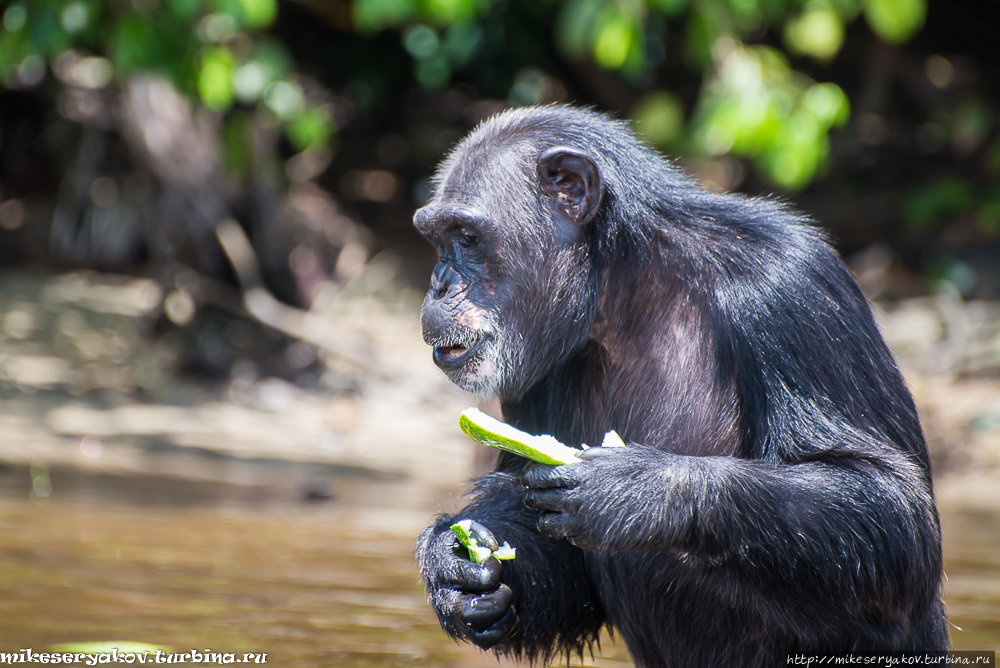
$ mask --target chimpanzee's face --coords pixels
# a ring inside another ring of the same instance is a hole
[[[542,173],[537,150],[527,143],[496,149],[482,143],[461,146],[442,167],[433,198],[414,215],[414,225],[437,250],[438,257],[421,315],[424,340],[434,347],[433,360],[461,389],[484,396],[514,397],[524,392],[555,364],[582,344],[589,321],[592,294],[585,222],[565,214],[566,201],[550,191],[553,178]]]
[[[433,356],[435,363],[460,387],[470,392],[488,394],[494,393],[503,350],[501,345],[502,327],[511,302],[510,267],[504,267],[504,244],[497,237],[497,221],[478,208],[456,204],[428,205],[417,212],[414,221],[417,228],[437,250],[438,262],[433,272],[421,315],[423,334],[426,342],[434,347]]]

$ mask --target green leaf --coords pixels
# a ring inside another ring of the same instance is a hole
[[[840,16],[829,3],[821,1],[808,3],[804,12],[786,24],[784,32],[785,42],[792,52],[813,57],[821,61],[827,61],[833,58],[841,48],[844,40],[844,27]]]
[[[471,20],[481,13],[481,4],[475,0],[424,0],[421,4],[421,14],[439,25],[449,25],[462,20]]]
[[[675,95],[667,91],[654,91],[640,99],[632,110],[631,117],[636,121],[636,129],[653,145],[659,147],[666,147],[675,142],[680,136],[684,127],[684,110],[680,99]]]
[[[886,42],[896,44],[904,43],[914,36],[923,26],[926,16],[926,0],[865,0],[864,15],[869,25],[879,38]]]
[[[407,27],[402,36],[403,44],[412,57],[418,60],[426,60],[434,57],[438,54],[440,43],[437,33],[433,28],[424,24],[417,23]]]
[[[111,43],[112,58],[116,71],[123,74],[139,68],[147,67],[152,63],[150,44],[155,44],[157,40],[146,19],[133,16],[124,18],[115,25]]]
[[[244,177],[249,173],[252,157],[253,135],[254,127],[250,116],[245,110],[231,115],[225,122],[224,131],[224,144],[226,165],[231,173],[239,177]]]
[[[171,13],[175,16],[182,19],[191,19],[201,10],[202,6],[201,0],[168,0],[168,7]]]
[[[986,198],[979,206],[976,217],[979,229],[988,234],[993,235],[1000,234],[1000,191],[995,191],[992,195]]]
[[[256,39],[249,58],[243,62],[235,72],[233,78],[234,93],[239,101],[245,104],[253,104],[260,101],[264,92],[269,85],[287,74],[292,68],[291,59],[280,42],[268,39]]]
[[[197,87],[202,100],[207,108],[214,111],[224,111],[231,106],[234,98],[233,79],[235,60],[231,52],[223,46],[205,48],[201,53],[197,79]]]
[[[828,139],[813,116],[807,113],[797,112],[781,126],[761,162],[771,179],[789,191],[799,190],[810,182],[827,156],[829,149]]]
[[[81,1],[75,1],[65,4],[60,11],[60,25],[69,33],[78,33],[86,28],[91,17],[89,7]]]
[[[910,229],[917,231],[927,230],[948,218],[973,206],[974,195],[972,187],[967,181],[956,177],[949,177],[932,184],[923,186],[915,190],[904,198],[901,207],[902,217]]]
[[[458,68],[463,67],[476,53],[483,41],[483,29],[477,22],[462,21],[456,23],[448,28],[442,47],[442,51],[452,65]]]
[[[257,30],[265,28],[271,25],[276,17],[277,13],[277,4],[276,0],[239,0],[239,4],[241,9],[241,17],[245,26],[252,29]]]
[[[508,99],[516,106],[529,106],[538,104],[540,100],[541,85],[545,75],[540,71],[534,68],[524,68],[515,77],[513,84],[508,92]]]
[[[251,50],[250,57],[268,69],[268,75],[271,80],[276,80],[285,76],[293,70],[294,62],[285,45],[276,39],[264,37],[259,37],[254,40],[254,44]]]
[[[754,159],[759,171],[788,192],[804,188],[824,168],[829,152],[828,130],[847,121],[850,111],[847,96],[834,84],[816,84],[790,68],[784,55],[775,49],[761,46],[744,47],[732,41],[727,49],[719,57],[718,74],[707,83],[694,120],[693,144],[709,155],[733,154]]]
[[[415,75],[419,84],[424,88],[428,90],[439,90],[445,87],[449,82],[451,75],[451,70],[446,59],[441,54],[431,58],[417,61],[415,65]]]
[[[976,97],[963,102],[955,114],[952,129],[952,139],[954,147],[967,155],[976,149],[987,137],[993,123],[993,113],[989,107]]]
[[[686,4],[686,0],[647,0],[651,8],[654,8],[667,17],[671,17],[679,15],[684,9]]]
[[[606,69],[617,69],[623,66],[637,42],[640,31],[633,21],[617,11],[609,11],[604,13],[599,17],[593,42],[593,56],[598,65]]]
[[[304,98],[301,86],[293,80],[280,80],[271,83],[264,90],[263,97],[265,104],[280,118],[289,118],[301,108],[304,102]]]
[[[824,83],[812,86],[805,91],[800,99],[800,106],[814,117],[824,131],[832,127],[842,126],[850,117],[850,104],[846,95],[840,87],[831,83]]]
[[[326,109],[311,107],[303,110],[292,118],[286,126],[286,133],[292,146],[298,151],[327,147],[336,129],[336,125],[332,116]]]
[[[23,29],[27,22],[28,16],[28,12],[23,2],[19,2],[10,5],[4,12],[3,17],[3,26],[9,32],[16,33]]]
[[[417,11],[414,0],[353,0],[352,6],[354,23],[359,32],[374,32],[389,27],[403,25],[416,15]]]
[[[556,28],[556,38],[559,49],[570,58],[581,58],[587,54],[590,46],[590,37],[593,31],[593,27],[601,8],[601,0],[570,0],[563,5],[557,19]]]

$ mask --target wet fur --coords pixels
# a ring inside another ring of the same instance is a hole
[[[607,550],[585,550],[537,531],[538,512],[525,508],[519,477],[524,461],[505,455],[497,472],[475,481],[468,506],[454,517],[472,517],[518,548],[517,559],[504,565],[501,580],[512,588],[520,621],[517,632],[494,648],[500,654],[539,660],[586,651],[606,623],[620,630],[638,667],[784,665],[787,653],[807,650],[946,649],[948,641],[940,595],[941,553],[927,451],[912,400],[856,283],[818,230],[780,202],[707,192],[640,142],[622,124],[582,109],[549,107],[510,111],[482,125],[455,150],[438,174],[438,193],[488,191],[508,218],[509,234],[521,240],[525,281],[545,288],[522,295],[515,322],[493,322],[494,329],[512,328],[506,352],[494,359],[505,420],[531,433],[548,433],[569,444],[595,443],[612,427],[635,448],[632,459],[608,465],[608,471],[629,476],[630,486],[616,490],[631,515],[618,518],[608,507],[586,509]],[[595,159],[606,183],[601,211],[590,225],[583,267],[579,256],[558,261],[571,264],[546,274],[530,251],[545,223],[531,160],[547,148],[566,145],[585,151]],[[416,554],[430,585],[437,565],[429,544],[453,518],[444,517],[422,535]],[[553,307],[566,287],[554,279],[576,272],[568,311]],[[496,179],[499,173],[523,175],[516,179]]]

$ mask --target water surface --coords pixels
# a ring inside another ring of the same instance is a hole
[[[437,626],[412,560],[413,539],[433,512],[404,502],[399,481],[342,476],[333,480],[330,498],[274,488],[252,488],[177,480],[120,478],[52,471],[53,496],[29,500],[29,472],[10,466],[0,474],[0,619],[0,650],[30,647],[39,652],[56,643],[118,639],[162,644],[179,651],[268,652],[270,663],[283,666],[433,666],[452,667],[497,666],[496,660],[447,640]],[[955,649],[995,649],[1000,643],[1000,520],[993,514],[943,513],[948,579],[947,600]],[[630,665],[622,648],[605,641],[604,656],[586,663],[610,667]]]

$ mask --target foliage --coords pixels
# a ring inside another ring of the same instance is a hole
[[[153,71],[168,77],[177,88],[199,98],[206,109],[225,113],[234,106],[257,107],[284,128],[296,148],[327,147],[337,130],[328,109],[308,103],[296,78],[291,57],[284,45],[263,33],[277,18],[277,0],[136,0],[125,4],[100,0],[17,0],[5,9],[0,34],[0,84],[11,89],[34,88],[45,79],[47,61],[61,84],[97,91],[140,71]]]
[[[666,149],[694,155],[715,156],[731,153],[751,160],[774,183],[791,192],[805,187],[824,169],[829,151],[828,132],[846,122],[850,111],[845,93],[833,83],[819,84],[791,67],[787,57],[775,47],[747,42],[772,26],[779,30],[789,54],[825,62],[835,57],[844,42],[845,26],[862,15],[878,36],[889,42],[905,42],[921,27],[926,11],[924,0],[703,0],[559,0],[548,11],[555,16],[554,38],[560,52],[569,62],[589,58],[600,67],[618,73],[648,93],[637,100],[630,113],[651,142]],[[7,88],[33,87],[45,77],[45,65],[70,52],[82,55],[72,67],[52,69],[63,82],[97,90],[138,70],[154,70],[169,76],[178,88],[200,98],[206,108],[221,113],[235,106],[257,106],[284,126],[295,149],[326,147],[338,129],[329,111],[306,100],[286,48],[263,33],[277,17],[277,0],[136,0],[127,4],[93,0],[19,0],[6,8],[0,42],[0,79]],[[498,0],[353,0],[354,27],[362,35],[398,29],[402,45],[413,60],[415,81],[428,90],[442,89],[486,47],[490,20],[505,9]],[[662,21],[683,26],[688,62],[704,73],[701,97],[687,120],[679,100],[661,89],[644,85],[663,59],[655,29]],[[537,102],[529,89],[510,96],[519,103]]]
[[[984,188],[976,188],[969,180],[956,176],[947,176],[937,181],[912,190],[903,198],[901,209],[904,221],[911,230],[922,233],[926,232],[959,214],[973,214],[980,229],[988,233],[1000,233],[1000,188],[995,186]]]
[[[559,102],[589,104],[630,119],[651,145],[680,158],[709,187],[826,197],[810,209],[844,241],[869,244],[890,230],[911,243],[930,243],[948,227],[963,226],[970,238],[1000,238],[1000,157],[995,96],[984,82],[989,44],[978,24],[956,31],[966,13],[941,0],[929,7],[924,0],[286,0],[16,0],[0,7],[0,236],[37,221],[36,253],[6,256],[38,258],[55,248],[53,207],[76,211],[77,238],[101,236],[87,227],[108,188],[121,194],[125,217],[148,256],[185,244],[157,232],[148,211],[162,211],[189,248],[213,245],[187,230],[174,208],[146,205],[161,193],[125,176],[136,171],[131,147],[93,162],[84,179],[74,170],[94,129],[126,144],[119,94],[144,73],[157,72],[190,100],[225,178],[207,185],[224,205],[195,207],[212,230],[222,209],[246,227],[272,286],[277,266],[309,285],[345,271],[337,256],[350,238],[340,227],[362,220],[382,235],[406,235],[412,209],[426,194],[431,166],[474,124],[504,107]],[[289,216],[330,243],[325,251],[299,238],[286,249],[266,227],[288,227]],[[97,98],[111,120],[76,117],[71,107]],[[298,206],[286,206],[288,194],[309,180],[318,188],[295,190]],[[927,258],[909,250],[910,265],[928,266]],[[838,222],[831,202],[849,199]],[[144,174],[156,186],[158,170],[147,163]],[[859,201],[885,194],[871,209]],[[111,240],[117,222],[105,215]],[[127,208],[145,201],[142,216]]]
[[[695,145],[703,152],[713,156],[729,153],[756,159],[760,169],[775,182],[790,190],[798,190],[809,182],[824,163],[829,150],[827,134],[830,129],[844,124],[849,116],[849,102],[840,87],[830,83],[818,84],[807,81],[790,69],[786,60],[778,51],[767,47],[742,48],[731,42],[720,47],[718,74],[707,84],[695,120]]]
[[[562,0],[556,4],[555,40],[564,58],[571,60],[591,59],[602,68],[617,72],[640,88],[648,88],[649,79],[664,57],[655,29],[663,20],[684,25],[688,60],[704,73],[702,94],[690,119],[685,122],[680,100],[658,88],[637,100],[630,113],[650,141],[659,147],[691,155],[717,156],[729,153],[753,160],[764,175],[789,192],[807,186],[827,165],[829,130],[843,125],[850,115],[847,97],[835,83],[819,84],[790,67],[787,57],[773,46],[744,44],[773,26],[781,30],[788,53],[827,63],[843,46],[846,25],[862,15],[881,39],[895,43],[906,41],[922,26],[926,11],[924,0],[812,0],[785,2],[770,0]],[[461,68],[482,45],[483,26],[490,13],[498,11],[489,0],[354,0],[354,18],[363,32],[399,27],[407,50],[415,60],[415,78],[428,89],[446,86],[451,72]]]

